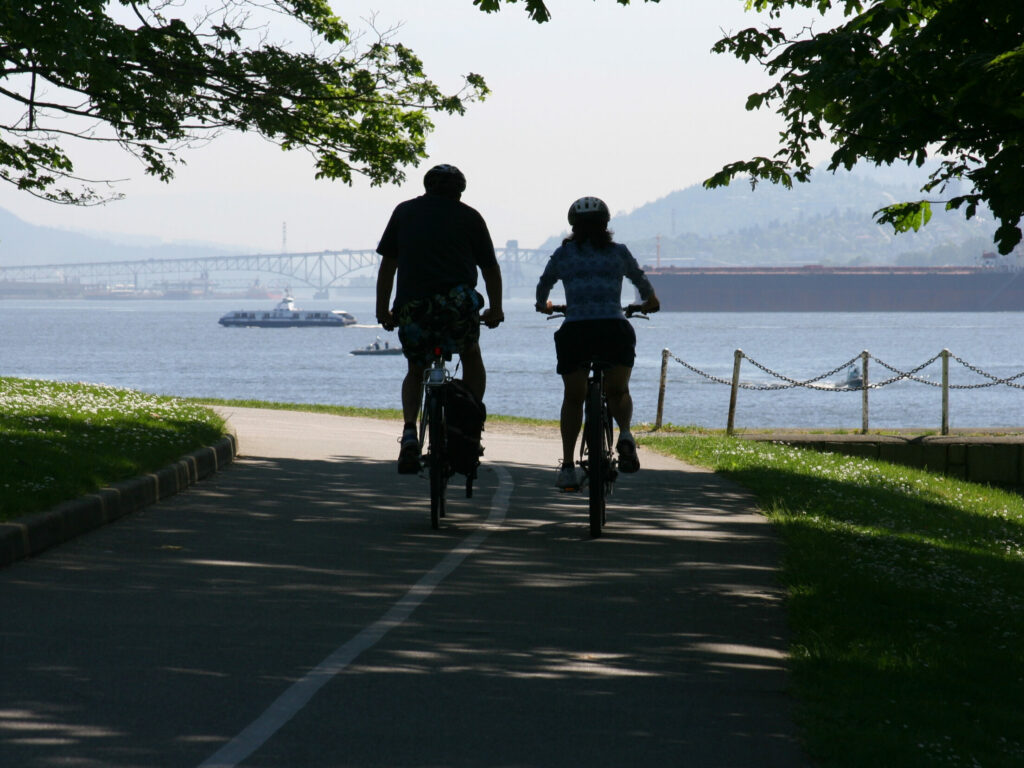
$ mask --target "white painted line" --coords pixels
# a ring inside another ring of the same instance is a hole
[[[335,650],[314,669],[284,692],[266,711],[223,747],[201,764],[198,768],[234,768],[263,745],[313,698],[324,685],[350,665],[359,655],[373,646],[391,630],[405,622],[413,612],[434,590],[452,572],[476,549],[505,518],[512,489],[512,480],[507,470],[499,465],[493,465],[500,481],[485,523],[453,549],[378,620]]]

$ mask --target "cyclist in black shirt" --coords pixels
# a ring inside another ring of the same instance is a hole
[[[486,373],[479,346],[479,325],[482,320],[491,329],[503,322],[501,273],[486,224],[480,213],[459,200],[466,186],[465,176],[453,165],[440,165],[430,169],[424,177],[425,194],[397,205],[376,250],[382,257],[377,280],[376,320],[388,331],[396,327],[409,366],[401,389],[404,423],[398,467],[400,473],[419,472],[419,452],[416,429],[424,370],[430,364],[434,348],[440,346],[447,359],[457,352],[462,362],[464,379],[469,389],[482,401],[486,384]],[[483,298],[476,289],[478,269],[483,276],[489,307],[481,313]],[[390,301],[397,274],[397,288],[393,306]]]

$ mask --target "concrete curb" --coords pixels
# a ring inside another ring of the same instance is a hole
[[[0,568],[18,560],[37,555],[43,551],[177,493],[214,473],[232,462],[237,453],[237,437],[231,433],[213,445],[189,453],[174,463],[152,473],[116,483],[80,498],[61,503],[51,509],[9,522],[0,522]]]
[[[909,438],[896,435],[837,435],[780,433],[776,434],[739,435],[746,440],[781,443],[814,450],[875,459],[922,469],[973,482],[1004,487],[1018,491],[1024,488],[1024,436],[1019,434],[1007,435],[932,435]]]

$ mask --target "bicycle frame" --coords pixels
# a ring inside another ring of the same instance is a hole
[[[590,366],[584,410],[583,438],[580,448],[580,465],[584,472],[588,489],[590,534],[592,538],[599,537],[606,522],[606,497],[612,493],[613,484],[617,476],[617,461],[612,451],[612,421],[604,389],[604,364],[594,361]]]
[[[431,366],[424,371],[424,388],[419,437],[421,455],[425,452],[425,461],[430,483],[430,498],[431,524],[433,529],[439,528],[440,518],[445,516],[446,508],[446,489],[450,473],[448,465],[445,422],[445,405],[446,387],[451,375],[446,366],[441,350],[436,348]]]

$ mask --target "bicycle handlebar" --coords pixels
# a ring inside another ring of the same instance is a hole
[[[644,312],[641,304],[631,304],[622,308],[625,314],[628,319],[635,319],[633,318],[648,320],[650,319],[648,313]],[[564,318],[567,309],[566,305],[551,305],[552,312],[548,315],[547,319]]]
[[[643,310],[643,305],[639,304],[631,304],[623,308],[623,310],[627,318],[637,317],[641,319],[649,319],[649,313]]]

